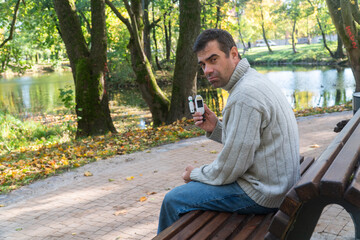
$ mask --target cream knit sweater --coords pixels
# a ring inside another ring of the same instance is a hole
[[[291,107],[282,93],[271,81],[266,79],[263,75],[252,69],[246,59],[242,59],[238,64],[228,84],[224,87],[230,94],[223,112],[223,121],[218,121],[215,130],[207,135],[210,139],[223,143],[223,148],[219,155],[212,163],[193,170],[190,176],[192,180],[214,185],[225,185],[237,181],[241,188],[257,203],[262,206],[272,208],[278,207],[286,193],[295,183],[299,178],[299,141],[297,123]]]

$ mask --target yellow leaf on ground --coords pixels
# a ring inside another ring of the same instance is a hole
[[[321,147],[317,144],[312,144],[314,145],[310,145],[310,148],[319,148]]]
[[[149,195],[153,195],[158,193],[156,192],[148,192],[145,194]]]
[[[126,177],[126,180],[130,181],[134,179],[134,176],[129,176],[131,177]]]
[[[128,212],[125,210],[120,210],[114,213],[115,216],[121,215],[124,215]]]
[[[142,197],[138,200],[141,202],[143,202],[147,200],[147,197]]]
[[[0,207],[5,207],[5,205],[1,204],[0,203]]]
[[[89,176],[93,176],[93,174],[91,172],[87,171],[84,173],[84,176],[88,177]]]
[[[214,154],[219,153],[215,150],[210,151],[211,154]]]

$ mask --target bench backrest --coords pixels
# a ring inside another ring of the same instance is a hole
[[[310,239],[312,233],[321,214],[324,207],[329,204],[333,203],[341,205],[348,211],[354,220],[357,237],[360,233],[359,229],[360,221],[360,169],[358,168],[360,157],[360,111],[357,112],[332,142],[320,156],[303,175],[296,185],[289,192],[286,196],[277,214],[275,215],[265,239]]]

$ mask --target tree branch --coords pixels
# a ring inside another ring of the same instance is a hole
[[[128,19],[122,16],[121,14],[113,4],[113,3],[109,1],[111,0],[105,0],[105,2],[111,9],[120,20],[125,24],[129,31],[131,35],[133,34],[133,30],[130,23]]]
[[[17,14],[19,9],[20,1],[22,0],[18,0],[14,9],[13,19],[11,24],[9,37],[3,41],[4,42],[0,44],[0,48],[1,48],[9,41],[13,39],[13,34],[15,29],[15,25],[17,18]],[[24,0],[23,3],[25,4]]]

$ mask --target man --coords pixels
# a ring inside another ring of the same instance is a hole
[[[299,142],[297,124],[291,107],[279,89],[262,75],[252,69],[246,59],[241,59],[232,36],[228,32],[218,29],[209,29],[200,34],[195,42],[193,50],[197,55],[199,63],[212,87],[223,88],[229,92],[227,103],[223,111],[223,120],[219,121],[215,114],[205,105],[205,122],[201,113],[194,113],[193,118],[196,125],[206,131],[207,137],[223,144],[223,149],[215,160],[210,164],[195,168],[191,166],[187,166],[182,176],[186,184],[175,188],[166,195],[161,208],[158,232],[160,232],[177,220],[182,214],[194,210],[207,210],[233,212],[244,214],[254,213],[258,214],[276,211],[286,193],[299,178]]]

